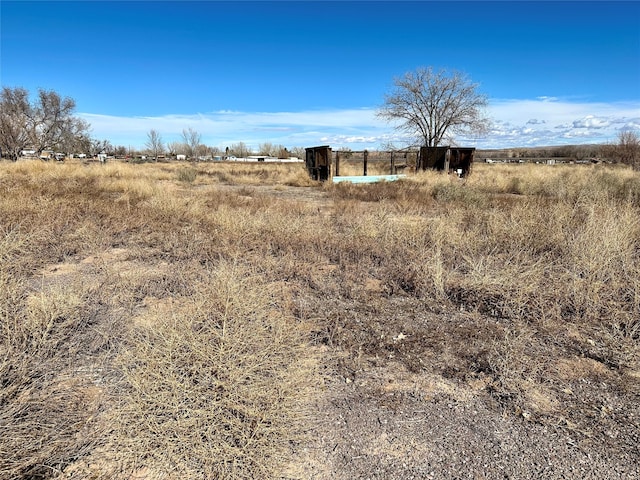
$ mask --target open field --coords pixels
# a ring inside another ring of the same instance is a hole
[[[361,185],[312,183],[301,164],[98,164],[25,162],[0,162],[0,479],[86,479],[283,478],[292,479],[527,478],[640,479],[640,172],[604,166],[477,165],[466,181],[429,171],[398,182]]]

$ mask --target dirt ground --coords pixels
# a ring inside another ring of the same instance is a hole
[[[372,367],[361,374],[357,380],[348,383],[335,378],[326,384],[325,394],[319,402],[318,410],[321,414],[314,442],[299,449],[304,460],[300,478],[319,479],[333,478],[338,479],[513,479],[536,478],[589,479],[625,479],[638,478],[637,454],[612,456],[595,448],[582,447],[578,440],[564,432],[501,414],[491,407],[480,392],[450,386],[440,378],[409,374],[396,364],[391,363],[382,367]]]
[[[296,461],[290,478],[319,479],[563,479],[640,479],[638,423],[640,405],[620,397],[613,408],[621,413],[628,425],[614,424],[588,432],[566,427],[570,422],[553,422],[516,411],[497,402],[488,392],[490,379],[480,374],[464,381],[429,372],[429,366],[418,372],[410,372],[403,361],[364,354],[358,359],[346,359],[344,351],[327,349],[324,380],[316,406],[316,427],[311,433],[312,441],[295,449]],[[407,338],[398,332],[393,341],[401,342]]]

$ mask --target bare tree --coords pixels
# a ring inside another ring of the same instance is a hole
[[[187,149],[187,155],[195,160],[198,152],[198,148],[201,142],[201,135],[196,131],[190,127],[186,130],[183,129],[182,136],[183,141]]]
[[[90,156],[94,157],[99,154],[102,153],[108,154],[114,151],[113,147],[109,141],[105,139],[101,140],[93,139],[90,143],[89,152]]]
[[[289,152],[286,147],[280,144],[273,144],[269,142],[265,142],[258,145],[258,154],[281,158],[286,158],[289,156]]]
[[[71,116],[75,108],[75,101],[68,97],[62,98],[54,91],[40,90],[38,94],[38,100],[33,109],[32,123],[31,127],[33,131],[32,136],[36,147],[36,151],[40,152],[48,148],[59,148],[64,141],[67,134],[75,130],[82,129],[84,125],[82,121]]]
[[[22,150],[29,145],[30,140],[28,127],[31,107],[28,96],[27,90],[23,88],[17,88],[13,89],[4,87],[0,99],[0,147],[5,155],[14,160],[17,160]]]
[[[289,158],[291,156],[289,150],[285,147],[282,145],[278,145],[273,155],[274,156],[281,159]]]
[[[304,147],[293,147],[290,152],[291,155],[300,159],[305,159],[306,157],[306,151]]]
[[[72,115],[75,108],[75,101],[69,97],[62,98],[55,91],[39,90],[36,102],[30,102],[28,90],[21,88],[15,88],[3,87],[0,97],[0,148],[7,153],[10,158],[16,160],[23,149],[28,146],[33,149],[39,154],[46,149],[67,150],[72,147],[75,141],[88,138],[89,123]]]
[[[478,84],[471,83],[467,76],[460,72],[442,70],[434,73],[432,67],[418,69],[394,80],[394,90],[385,96],[385,100],[377,115],[389,121],[399,121],[398,129],[418,137],[424,146],[438,146],[449,134],[479,134],[486,130],[489,120],[483,116],[483,111],[487,104],[487,97],[477,92]]]
[[[618,144],[616,147],[616,156],[620,162],[630,165],[636,170],[640,170],[640,136],[637,131],[627,130],[622,130],[618,136]]]
[[[640,135],[637,131],[631,130],[623,130],[618,133],[617,139],[617,143],[611,142],[599,146],[598,153],[601,157],[612,163],[621,163],[630,165],[636,170],[640,170]]]
[[[171,142],[166,145],[168,154],[173,157],[174,156],[175,156],[179,153],[186,151],[186,149],[184,145],[184,143],[175,141]]]
[[[126,147],[122,145],[119,145],[114,147],[114,152],[117,157],[125,157],[127,154],[127,147]]]
[[[164,145],[161,134],[155,129],[151,129],[147,135],[147,141],[145,145],[157,163],[158,155],[164,152]]]
[[[275,151],[275,148],[273,144],[269,142],[265,142],[258,145],[258,154],[261,155],[266,155],[271,156],[273,151]]]
[[[230,148],[230,153],[231,153],[236,156],[241,158],[245,158],[249,155],[250,151],[247,145],[243,142],[237,142],[239,143],[232,144]]]
[[[91,139],[89,135],[90,125],[84,120],[79,118],[75,118],[68,122],[67,128],[65,128],[60,141],[56,147],[57,150],[70,154],[77,153],[87,153],[90,149]]]

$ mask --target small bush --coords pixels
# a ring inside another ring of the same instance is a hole
[[[212,271],[205,283],[193,287],[196,292],[183,307],[174,309],[169,317],[151,309],[144,320],[139,320],[118,362],[124,373],[124,382],[117,392],[117,405],[112,413],[119,450],[136,453],[125,458],[125,463],[150,466],[155,471],[181,478],[276,478],[278,467],[283,467],[289,443],[300,436],[305,407],[299,396],[309,387],[312,373],[300,326],[287,312],[273,307],[282,301],[264,288],[264,280],[232,265],[222,264]]]
[[[177,179],[182,182],[189,183],[193,183],[197,176],[197,171],[192,168],[182,168],[177,171]]]
[[[473,189],[468,188],[462,183],[441,183],[433,186],[431,194],[436,201],[443,203],[456,203],[466,205],[480,205],[484,203],[485,199],[483,196]]]

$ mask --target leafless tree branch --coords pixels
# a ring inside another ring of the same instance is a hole
[[[378,112],[378,116],[389,121],[399,121],[397,129],[419,137],[425,146],[437,146],[450,133],[467,134],[480,134],[487,129],[489,122],[483,113],[487,103],[486,96],[477,92],[478,85],[471,82],[462,72],[441,70],[435,73],[432,68],[419,68],[414,72],[407,72],[401,77],[394,79],[394,90],[385,96],[384,103]]]

